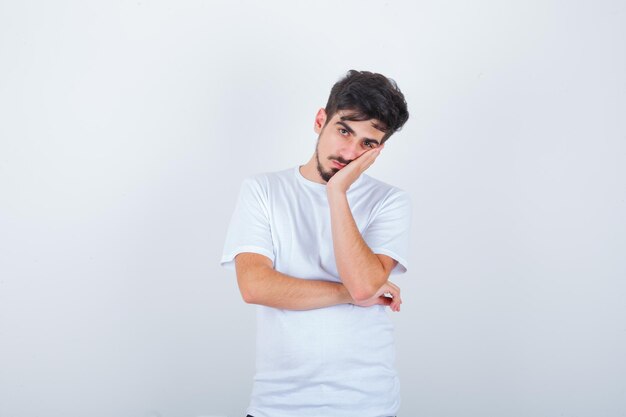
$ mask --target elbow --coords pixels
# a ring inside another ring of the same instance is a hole
[[[248,304],[255,304],[253,294],[251,291],[242,289],[240,290],[242,297],[243,301]]]
[[[240,291],[243,301],[248,304],[259,304],[258,298],[259,296],[257,292],[253,289],[251,285],[246,285],[248,286],[240,286]]]
[[[376,296],[381,288],[387,281],[387,275],[382,275],[380,276],[372,277],[369,279],[365,280],[357,285],[353,285],[352,288],[347,288],[351,296],[356,303],[364,302]]]
[[[261,304],[267,291],[264,287],[266,280],[264,279],[268,270],[272,270],[272,264],[270,260],[261,255],[248,253],[237,255],[235,259],[236,263],[236,271],[237,281],[241,296],[245,303],[250,304]]]
[[[357,303],[362,303],[372,297],[368,296],[364,293],[358,292],[354,292],[356,293],[351,294],[352,299]]]
[[[244,277],[238,276],[238,281],[240,293],[244,302],[248,304],[257,304],[257,298],[258,296],[255,291],[252,284],[249,280],[244,279]]]
[[[375,296],[378,289],[373,286],[362,285],[349,291],[351,296],[355,302],[359,303],[364,302],[370,299]]]

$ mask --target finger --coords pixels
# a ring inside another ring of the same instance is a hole
[[[398,293],[394,294],[392,294],[393,296],[393,298],[387,298],[390,302],[390,306],[393,311],[399,311],[399,309],[402,303],[402,300]]]
[[[400,287],[390,281],[387,281],[387,284],[391,287],[395,289],[399,294],[401,290]]]
[[[352,161],[360,161],[358,160],[365,161],[374,158],[374,159],[378,156],[379,152],[378,148],[374,148],[366,151],[358,157]]]
[[[396,311],[400,311],[400,307],[402,302],[401,301],[399,297],[397,298],[399,299],[394,299],[391,305],[395,312]]]
[[[388,281],[386,281],[381,288],[382,289],[380,290],[397,292],[399,289],[398,287],[392,284]]]
[[[354,160],[353,161],[352,163],[359,163],[354,165],[357,165],[368,167],[372,164],[375,159],[376,159],[377,155],[376,149],[372,149],[367,151],[363,154]]]
[[[361,155],[365,157],[367,156],[372,157],[373,157],[377,156],[380,152],[380,147],[376,148],[373,148],[366,151]]]
[[[393,299],[382,296],[381,295],[378,299],[378,304],[382,305],[386,305],[388,306],[392,304],[393,300]]]
[[[393,290],[395,291],[388,291],[393,295],[392,304],[393,307],[398,309],[399,311],[399,308],[402,303],[402,299],[399,291],[397,291]]]
[[[368,167],[373,164],[373,163],[375,160],[374,158],[370,157],[366,160],[365,159],[362,165],[364,167]]]
[[[402,301],[401,292],[399,291],[394,291],[393,294],[394,302],[400,303],[401,305]]]
[[[385,288],[383,294],[384,294],[394,299],[398,299],[400,297],[400,293],[396,290],[390,287],[386,287],[388,288]]]
[[[370,154],[370,158],[371,160],[375,160],[380,154],[381,150],[380,148],[376,148],[369,151],[368,151]]]
[[[389,291],[392,293],[394,299],[398,299],[401,298],[401,292],[397,290],[394,289],[393,291]]]
[[[368,159],[370,165],[374,163],[376,159],[380,156],[381,150],[378,148],[377,148],[370,151],[369,151],[371,155],[370,156]]]
[[[364,162],[361,167],[362,172],[368,169],[375,161],[375,157],[370,157],[368,160],[364,161]]]

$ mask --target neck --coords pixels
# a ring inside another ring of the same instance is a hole
[[[308,162],[300,167],[300,172],[304,178],[314,182],[322,184],[326,184],[326,183],[319,174],[317,167],[317,160],[314,153]]]

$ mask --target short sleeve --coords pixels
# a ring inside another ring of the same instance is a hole
[[[390,274],[401,274],[406,272],[408,267],[408,258],[410,234],[411,216],[411,203],[410,198],[407,192],[401,190],[397,190],[386,197],[372,220],[362,234],[363,238],[370,248],[376,254],[382,254],[394,258],[398,263]]]
[[[267,202],[267,193],[256,178],[248,178],[243,181],[238,197],[234,212],[231,218],[228,228],[220,264],[229,269],[235,269],[234,260],[237,254],[244,252],[251,252],[260,254],[269,258],[274,265],[275,259],[274,250],[272,241]]]

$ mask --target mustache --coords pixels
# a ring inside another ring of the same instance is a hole
[[[329,156],[328,159],[331,160],[335,160],[342,164],[346,165],[353,161],[350,161],[346,160],[340,157]]]

